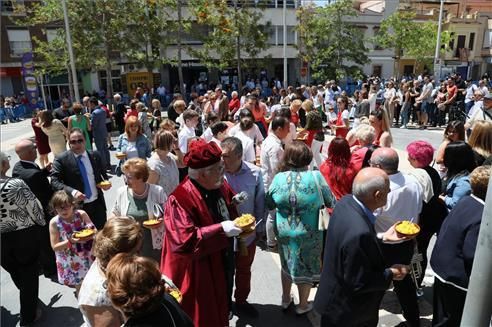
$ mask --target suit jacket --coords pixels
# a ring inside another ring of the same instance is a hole
[[[51,187],[48,179],[49,173],[46,169],[40,169],[36,164],[24,161],[18,161],[14,166],[12,173],[12,177],[16,177],[22,179],[29,187],[36,197],[40,202],[44,210],[46,219],[49,219],[49,202],[53,194],[53,191]]]
[[[66,192],[71,194],[74,189],[83,192],[84,188],[83,180],[74,154],[72,151],[65,151],[54,159],[51,175],[51,184],[54,190],[65,190]],[[106,172],[103,168],[100,155],[97,151],[87,151],[93,170],[96,184],[108,179]],[[102,201],[104,204],[104,198],[102,190],[98,187],[98,196],[96,201]]]
[[[363,210],[354,199],[352,195],[347,195],[338,202],[331,217],[326,240],[322,273],[314,304],[317,311],[324,316],[323,320],[328,321],[335,326],[352,326],[362,324],[366,322],[373,322],[377,323],[379,306],[385,291],[389,286],[392,276],[386,269],[385,263],[373,225]]]

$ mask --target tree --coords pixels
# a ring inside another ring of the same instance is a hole
[[[348,21],[348,18],[357,16],[351,0],[340,0],[323,7],[319,7],[312,4],[299,8],[297,14],[299,21],[297,28],[300,38],[299,55],[302,60],[310,63],[311,67],[312,77],[319,80],[333,79],[337,80],[348,76],[357,77],[362,74],[360,66],[366,64],[369,60],[366,54],[367,50],[364,45],[362,32],[358,28]]]
[[[121,55],[136,63],[144,66],[150,71],[161,63],[160,52],[152,50],[152,46],[159,49],[161,45],[165,46],[162,35],[170,21],[165,9],[173,7],[173,0],[83,0],[79,1],[67,1],[67,6],[74,53],[77,69],[95,70],[106,69],[108,100],[112,99],[111,67],[113,62],[119,60]],[[63,29],[63,14],[60,0],[46,0],[42,2],[32,3],[25,18],[18,20],[18,24],[26,26],[45,25],[60,26],[57,36],[52,42],[35,39],[34,53],[46,72],[60,72],[67,64],[65,33]],[[64,60],[55,60],[60,58]]]
[[[233,66],[237,66],[239,88],[242,88],[242,68],[249,63],[254,63],[260,53],[268,47],[267,43],[271,22],[262,22],[261,2],[254,2],[246,0],[233,0],[233,6],[229,6],[227,0],[192,0],[190,8],[198,24],[204,27],[209,32],[197,35],[203,43],[202,49],[188,48],[189,53],[200,60],[208,68],[222,69]]]
[[[398,61],[402,55],[415,58],[418,64],[430,66],[433,61],[437,37],[437,22],[428,21],[426,22],[419,22],[415,21],[415,13],[406,11],[398,11],[382,21],[379,32],[373,41],[382,47],[395,49],[395,57]],[[448,31],[443,31],[441,34],[441,44],[448,44],[450,36]]]

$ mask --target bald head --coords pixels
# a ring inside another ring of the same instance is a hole
[[[356,176],[353,183],[352,192],[354,196],[370,209],[374,210],[385,205],[389,191],[389,179],[387,174],[383,170],[378,168],[369,167],[361,170]]]
[[[29,161],[35,161],[37,156],[36,148],[35,144],[31,141],[27,139],[24,139],[20,141],[15,145],[15,151],[20,159],[22,160]]]
[[[391,148],[383,147],[375,150],[372,155],[370,161],[371,159],[371,166],[380,168],[385,171],[389,176],[398,172],[399,158],[397,152]]]

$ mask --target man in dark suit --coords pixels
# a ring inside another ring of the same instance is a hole
[[[71,110],[71,105],[70,100],[66,99],[65,97],[62,101],[62,105],[58,108],[53,111],[53,114],[54,118],[60,120],[67,129],[68,127],[68,120],[70,116],[74,114],[72,108]]]
[[[387,268],[382,255],[378,238],[374,229],[375,218],[372,212],[376,209],[385,205],[389,191],[389,179],[385,172],[376,168],[367,168],[360,171],[354,179],[353,188],[353,195],[347,195],[338,202],[330,219],[325,246],[323,266],[319,287],[315,300],[315,309],[322,315],[321,326],[377,326],[379,306],[385,291],[389,287],[391,279],[402,280],[408,272],[408,266],[394,265]],[[379,236],[384,242],[397,241],[404,239],[397,235],[393,225],[389,230]]]
[[[12,172],[12,177],[16,177],[22,179],[29,187],[41,204],[44,212],[44,219],[47,225],[39,227],[39,236],[40,258],[41,265],[43,269],[43,274],[47,277],[55,277],[57,273],[55,255],[51,247],[49,231],[49,223],[51,216],[49,208],[49,202],[52,196],[53,192],[48,179],[49,171],[51,168],[51,164],[42,170],[35,162],[37,155],[36,147],[34,143],[27,138],[18,142],[14,148],[20,160],[15,165]]]
[[[112,186],[98,186],[99,183],[108,178],[99,154],[97,151],[86,151],[84,133],[79,129],[75,128],[70,131],[69,140],[70,150],[64,152],[55,158],[51,174],[51,181],[53,189],[58,190],[64,190],[79,201],[83,201],[83,208],[89,216],[97,229],[103,228],[106,220],[106,208],[103,191],[108,189]]]

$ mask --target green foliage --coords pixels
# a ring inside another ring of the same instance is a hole
[[[123,55],[129,61],[145,66],[150,70],[161,63],[159,51],[146,51],[146,46],[150,43],[155,49],[166,45],[165,41],[170,39],[163,37],[163,31],[169,31],[172,26],[168,19],[169,15],[166,11],[175,7],[175,0],[79,0],[75,1],[66,1],[69,19],[72,43],[77,69],[96,70],[107,68],[112,60],[119,60],[119,54]],[[26,17],[17,21],[18,25],[27,26],[46,25],[59,27],[58,34],[55,40],[51,43],[38,39],[34,39],[34,51],[36,58],[37,66],[43,67],[44,71],[55,73],[67,68],[68,57],[62,7],[60,0],[47,0],[40,2],[31,2]]]
[[[203,47],[199,49],[188,47],[188,52],[209,68],[222,69],[233,66],[241,67],[245,65],[245,58],[250,59],[255,59],[261,52],[267,48],[268,32],[271,26],[270,22],[261,23],[263,15],[261,11],[261,2],[255,7],[251,7],[251,1],[241,0],[237,0],[236,7],[229,6],[226,0],[191,0],[190,7],[192,18],[202,29],[203,33],[196,33],[196,31],[187,31],[190,33],[195,32],[195,36],[203,43]]]
[[[379,45],[388,48],[395,48],[395,53],[415,58],[416,62],[420,64],[428,65],[432,64],[435,51],[438,27],[436,22],[419,22],[415,21],[415,13],[406,11],[398,11],[382,21],[380,31],[373,41]],[[441,32],[441,44],[447,44],[451,35],[446,31]]]
[[[355,26],[348,22],[344,18],[357,16],[356,12],[353,8],[351,0],[339,0],[332,4],[322,7],[317,7],[313,5],[302,6],[297,13],[299,23],[297,27],[300,36],[299,55],[302,60],[308,62],[311,67],[312,77],[317,80],[336,79],[340,79],[349,76],[356,77],[362,74],[361,66],[368,62],[369,60],[366,54],[367,50],[364,45],[362,32]]]

